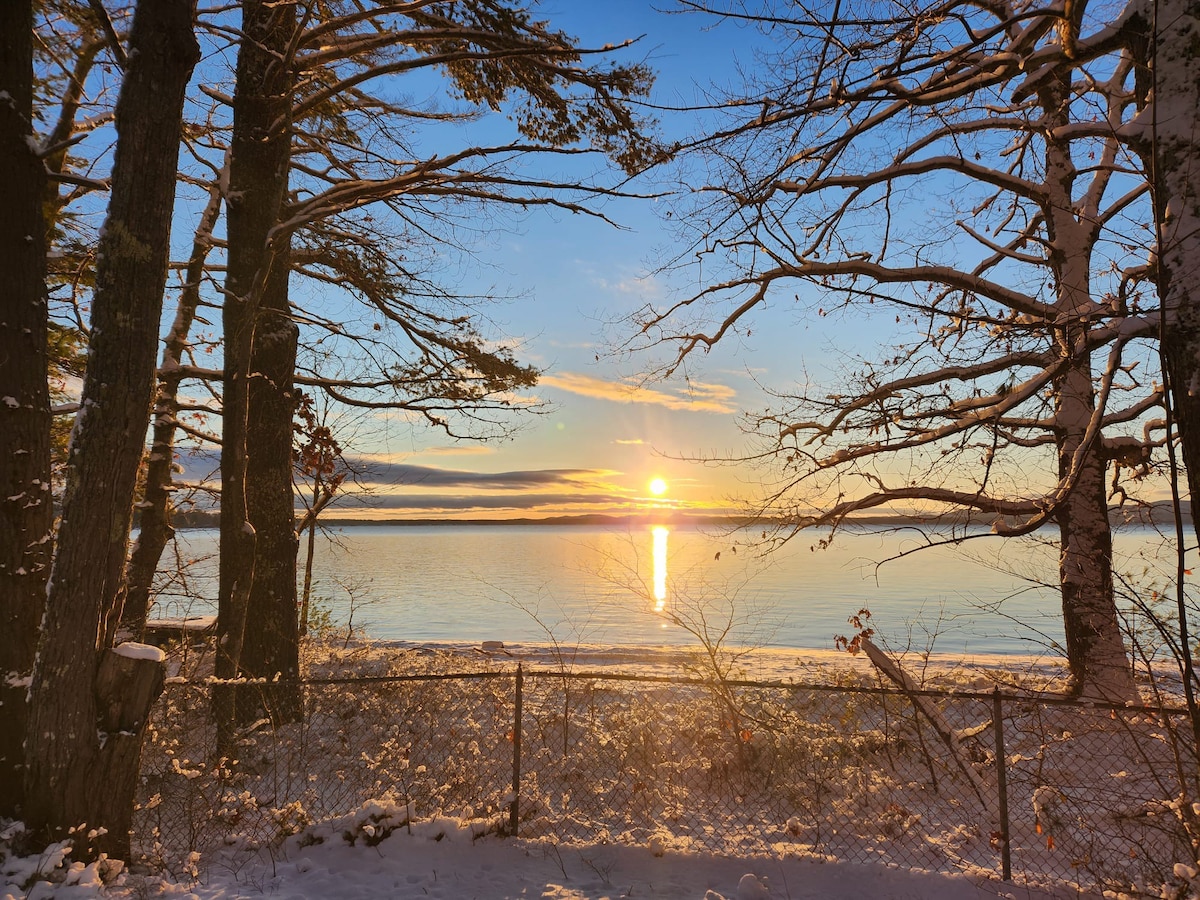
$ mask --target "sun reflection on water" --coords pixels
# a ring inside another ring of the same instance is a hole
[[[653,590],[653,595],[655,602],[655,612],[663,612],[666,606],[667,592],[667,553],[669,529],[663,526],[656,526],[652,528]]]

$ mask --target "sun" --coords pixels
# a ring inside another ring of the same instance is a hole
[[[648,487],[650,492],[656,496],[661,496],[665,494],[668,488],[667,482],[658,476],[650,481]]]

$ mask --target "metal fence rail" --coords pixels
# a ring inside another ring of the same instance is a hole
[[[142,792],[135,820],[135,845],[153,864],[166,865],[192,851],[263,846],[382,796],[409,805],[417,817],[441,814],[488,821],[494,830],[568,842],[621,842],[742,854],[804,855],[936,870],[983,871],[1034,883],[1066,882],[1084,889],[1162,884],[1176,863],[1196,860],[1191,799],[1200,796],[1200,770],[1181,709],[1109,707],[1001,694],[688,679],[519,669],[515,671],[303,681],[302,721],[246,723],[234,759],[215,757],[215,732],[209,721],[212,683],[171,683],[155,710],[143,759]]]

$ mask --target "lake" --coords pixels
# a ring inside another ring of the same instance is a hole
[[[871,610],[876,631],[894,648],[930,649],[947,654],[1024,654],[1041,652],[1063,640],[1056,581],[1057,551],[1052,543],[1032,538],[1005,541],[984,535],[960,547],[940,546],[875,565],[922,543],[914,532],[859,528],[840,532],[829,549],[812,546],[828,532],[806,533],[766,558],[755,552],[746,534],[727,535],[695,527],[611,529],[589,526],[365,525],[337,529],[330,538],[319,538],[314,561],[315,593],[337,622],[364,629],[372,637],[421,643],[548,642],[621,646],[695,645],[695,632],[727,635],[728,642],[780,648],[830,649],[837,634],[853,634],[846,618],[864,607]],[[214,611],[216,530],[179,531],[181,555],[196,561],[188,568],[188,597],[177,582],[163,585],[155,615],[207,614]],[[1145,592],[1167,585],[1174,564],[1160,537],[1149,528],[1125,528],[1115,535],[1117,569]]]

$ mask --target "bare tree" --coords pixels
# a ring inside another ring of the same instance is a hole
[[[154,374],[154,358],[166,271],[185,89],[199,52],[193,33],[193,9],[190,0],[138,4],[129,38],[130,54],[113,45],[126,70],[116,108],[117,140],[110,205],[98,250],[88,362],[79,416],[71,442],[63,513],[30,690],[30,719],[26,737],[26,822],[37,829],[60,835],[86,821],[92,829],[106,829],[94,846],[123,855],[127,850],[143,723],[162,673],[155,667],[137,686],[137,697],[125,692],[134,685],[110,678],[130,657],[109,651],[119,610],[119,588],[125,563],[137,471],[142,455]]]
[[[726,9],[724,15],[756,24],[778,39],[782,48],[763,64],[766,81],[749,85],[729,126],[694,145],[712,176],[690,223],[707,272],[722,271],[699,295],[639,317],[644,340],[677,348],[666,370],[678,369],[691,354],[749,327],[751,313],[786,290],[800,290],[811,314],[885,314],[917,335],[875,363],[864,362],[850,385],[833,393],[811,386],[780,396],[780,408],[751,417],[750,426],[778,479],[756,509],[765,517],[782,516],[781,540],[815,524],[836,526],[857,510],[883,506],[935,511],[955,507],[1002,535],[1023,535],[1051,522],[1060,529],[1062,601],[1072,693],[1123,699],[1136,696],[1113,595],[1106,476],[1109,465],[1140,470],[1161,438],[1151,418],[1160,396],[1138,367],[1159,322],[1148,280],[1147,183],[1119,132],[1136,110],[1133,58],[1123,50],[1088,64],[1072,57],[1083,12],[1003,3],[980,8],[953,0],[928,4],[880,3],[847,15],[793,3],[762,10]]]
[[[366,492],[363,480],[368,473],[368,467],[344,454],[341,442],[348,435],[352,440],[362,423],[359,417],[336,416],[332,402],[326,397],[322,403],[316,397],[299,392],[294,439],[295,444],[293,480],[304,510],[296,529],[297,535],[306,540],[305,564],[299,606],[299,629],[302,637],[307,634],[313,578],[314,555],[320,516],[345,493],[348,482]]]

